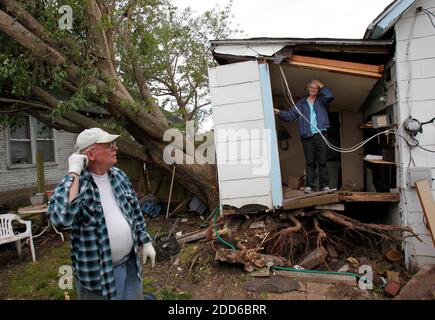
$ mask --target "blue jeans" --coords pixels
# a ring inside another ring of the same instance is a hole
[[[137,278],[137,274],[136,257],[133,253],[126,257],[124,261],[114,267],[114,273],[116,290],[116,294],[113,300],[144,300],[143,289],[143,280]],[[78,298],[81,300],[104,300],[104,299],[100,292],[90,291],[82,286],[78,280],[77,282]]]
[[[319,168],[319,174],[320,178],[319,185],[319,190],[322,190],[323,187],[329,186],[329,180],[327,164],[327,148],[326,144],[320,135],[321,134],[316,134],[311,137],[303,140],[302,141],[306,164],[306,180],[305,187],[309,187],[314,190],[317,180],[317,164]],[[323,136],[327,137],[327,133],[323,132]]]

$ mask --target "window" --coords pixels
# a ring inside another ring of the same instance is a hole
[[[36,151],[43,151],[44,162],[55,162],[55,153],[53,129],[43,124],[43,123],[32,117],[23,117],[23,120],[20,124],[10,128],[9,132],[10,152],[10,165],[32,164],[36,163]]]
[[[10,146],[11,164],[32,164],[31,143],[30,129],[29,122],[29,117],[25,117],[21,125],[10,129]]]
[[[41,122],[35,119],[36,124],[35,129],[36,127],[36,151],[42,151],[44,156],[44,162],[55,162],[54,152],[54,148],[53,129],[45,125]]]

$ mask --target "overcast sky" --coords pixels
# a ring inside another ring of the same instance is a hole
[[[258,0],[234,0],[232,10],[234,24],[246,33],[247,37],[301,37],[305,38],[312,37],[343,38],[362,38],[367,27],[393,0],[274,0],[270,1]],[[229,0],[173,0],[174,4],[181,8],[188,6],[199,13],[212,8],[219,3],[222,8]]]
[[[361,39],[367,27],[393,0],[276,0],[269,1],[251,0],[234,0],[232,8],[233,19],[232,17],[233,26],[244,31],[246,38],[253,37],[320,38],[347,38]],[[201,13],[218,5],[223,8],[228,0],[173,0],[174,4],[180,8],[190,6],[196,13]],[[209,119],[200,131],[209,130],[212,125],[212,119]]]

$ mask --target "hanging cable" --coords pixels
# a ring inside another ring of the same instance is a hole
[[[431,150],[423,147],[419,145],[419,141],[413,137],[411,137],[413,143],[410,143],[407,138],[400,134],[397,129],[388,129],[384,131],[380,132],[361,142],[351,147],[345,148],[336,146],[329,142],[328,140],[322,133],[317,126],[312,126],[309,119],[307,119],[303,113],[299,110],[294,101],[286,78],[281,65],[279,65],[280,70],[282,78],[281,81],[282,87],[286,101],[295,108],[299,115],[301,117],[312,127],[318,132],[328,147],[333,150],[337,152],[344,153],[349,153],[353,152],[357,150],[376,137],[383,134],[392,134],[401,138],[404,139],[410,149],[417,147],[423,150],[428,152],[435,153],[435,150]],[[410,163],[411,161],[415,164],[411,154],[410,157]],[[435,121],[432,119],[424,123],[429,123]]]
[[[428,16],[431,23],[434,28],[435,28],[435,24],[433,20],[432,19],[433,16],[435,19],[435,14],[430,11],[426,9],[421,9],[423,13],[424,13]]]
[[[384,131],[380,132],[365,140],[351,147],[346,148],[338,147],[329,142],[328,140],[316,126],[312,126],[321,136],[324,141],[329,148],[335,151],[342,153],[347,153],[354,152],[379,135],[392,133],[395,129],[388,129]],[[294,101],[285,76],[281,65],[279,65],[280,70],[282,78],[285,84],[285,91],[283,87],[285,97],[288,103],[292,105],[302,118],[311,126],[310,120],[307,119],[303,113],[299,110]]]

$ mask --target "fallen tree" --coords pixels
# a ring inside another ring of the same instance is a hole
[[[266,223],[264,229],[255,229],[256,233],[251,229],[235,231],[227,235],[224,242],[218,242],[224,246],[233,243],[238,243],[233,249],[221,248],[216,249],[216,260],[243,264],[245,270],[251,272],[257,269],[274,266],[291,266],[301,263],[309,252],[313,253],[321,249],[325,251],[323,247],[329,244],[352,251],[354,247],[361,244],[366,248],[377,248],[382,241],[389,241],[399,246],[405,237],[415,237],[421,241],[417,234],[408,226],[404,227],[362,222],[331,210],[311,210],[307,209],[289,212],[278,215],[268,215],[265,219]],[[329,269],[322,254],[319,261]]]
[[[76,1],[66,1],[72,8],[72,27],[68,30],[60,30],[58,25],[62,18],[57,1],[28,1],[0,0],[0,57],[3,63],[0,67],[0,121],[9,125],[17,115],[25,113],[31,115],[50,127],[76,133],[86,128],[97,127],[122,135],[119,145],[120,151],[136,159],[153,164],[171,174],[173,165],[164,160],[163,152],[168,143],[164,138],[164,133],[173,126],[167,118],[168,113],[163,107],[171,108],[174,112],[169,114],[171,119],[178,118],[183,121],[194,120],[197,124],[204,116],[203,107],[209,105],[207,68],[212,63],[206,47],[209,36],[226,38],[230,33],[227,23],[229,7],[221,11],[212,11],[195,18],[189,10],[179,13],[167,0],[105,1],[98,0]],[[176,153],[176,179],[192,193],[214,208],[218,200],[215,166],[209,164],[197,165],[183,144]],[[105,117],[99,120],[85,116],[83,112],[88,107],[97,107],[104,111]]]

